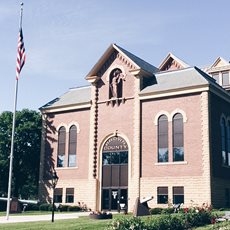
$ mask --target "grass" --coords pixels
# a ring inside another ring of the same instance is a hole
[[[80,217],[76,219],[64,220],[55,220],[55,222],[46,221],[34,222],[20,223],[4,224],[0,224],[0,229],[8,230],[12,230],[12,229],[16,230],[20,229],[27,230],[55,230],[59,229],[78,230],[103,230],[107,226],[110,221],[111,220],[95,220],[91,219],[88,217]]]

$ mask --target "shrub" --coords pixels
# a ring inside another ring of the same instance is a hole
[[[164,208],[162,208],[156,207],[158,208],[154,208],[150,209],[150,214],[152,215],[161,214],[161,213],[163,209]]]
[[[6,211],[7,202],[5,201],[0,201],[0,211]]]
[[[64,205],[60,204],[58,208],[60,211],[60,212],[64,211],[68,211],[68,208],[71,206],[67,205]]]
[[[174,213],[174,208],[166,208],[162,210],[161,213],[162,214],[170,214]]]
[[[27,207],[26,205],[25,211],[38,211],[39,209],[39,205],[37,204],[27,204]]]
[[[52,205],[47,203],[44,203],[40,205],[39,208],[40,211],[48,211],[52,210]]]
[[[144,222],[139,218],[137,217],[133,217],[129,218],[126,218],[116,219],[111,222],[107,229],[110,230],[125,230],[130,229],[135,230],[146,229],[145,226]]]
[[[68,207],[68,211],[71,211],[69,212],[74,211],[80,211],[82,209],[78,206],[70,206]]]

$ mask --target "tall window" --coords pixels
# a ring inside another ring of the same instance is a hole
[[[184,203],[184,187],[173,187],[173,204],[179,204]]]
[[[168,120],[166,115],[163,115],[159,117],[158,122],[158,162],[168,162]]]
[[[230,166],[230,121],[228,121],[227,132],[227,146],[226,161],[228,166]]]
[[[58,133],[58,146],[57,167],[64,167],[65,153],[66,137],[66,131],[65,127],[62,126],[59,130]]]
[[[168,203],[168,187],[158,187],[157,190],[157,203],[160,204],[164,204]]]
[[[74,188],[66,188],[66,203],[74,203]]]
[[[76,155],[77,139],[77,129],[75,125],[73,125],[70,127],[69,134],[69,146],[68,163],[68,167],[75,167],[76,165]]]
[[[173,161],[184,161],[184,141],[183,124],[183,118],[181,114],[179,113],[178,113],[174,115],[173,120]]]
[[[222,118],[221,123],[221,141],[222,157],[222,164],[225,165],[227,164],[226,149],[226,123],[224,118]]]

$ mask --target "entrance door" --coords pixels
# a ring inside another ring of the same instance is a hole
[[[109,188],[111,189],[103,189],[102,192],[102,209],[105,210],[116,210],[120,211],[122,209],[127,208],[127,193],[127,189],[120,189],[122,188],[113,189]]]
[[[105,144],[103,148],[102,157],[102,197],[101,201],[103,202],[101,206],[103,210],[120,210],[120,208],[127,207],[128,187],[128,150],[127,145],[124,139],[120,137],[111,137]]]

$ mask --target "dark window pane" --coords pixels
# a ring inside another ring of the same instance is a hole
[[[164,204],[168,203],[168,187],[158,187],[157,190],[157,203],[160,204]]]
[[[69,152],[68,167],[75,167],[76,165],[76,157],[77,141],[77,129],[75,125],[73,125],[70,127],[69,134]]]
[[[159,148],[158,151],[158,162],[168,162],[168,149],[166,148]]]
[[[120,152],[120,164],[128,164],[128,152],[127,151],[125,152]]]
[[[112,179],[111,186],[113,187],[118,187],[119,185],[120,177],[119,172],[120,166],[118,165],[112,165],[111,168],[112,166],[111,179]]]
[[[107,189],[103,189],[102,192],[102,198],[103,196],[102,205],[102,209],[104,209],[108,210],[109,208],[109,191],[111,190]]]
[[[62,199],[63,189],[61,188],[56,188],[54,191],[54,202],[57,203],[62,203]]]
[[[180,186],[182,187],[173,187],[173,204],[179,204],[184,203],[184,187]]]
[[[184,161],[184,148],[182,147],[175,147],[177,148],[173,148],[173,161]]]
[[[119,164],[119,152],[111,152],[111,164]]]
[[[173,161],[183,161],[184,159],[184,141],[183,124],[183,116],[179,113],[178,113],[174,115],[173,120]]]
[[[65,152],[66,138],[66,132],[65,127],[62,126],[59,130],[58,133],[58,146],[57,167],[64,167]]]
[[[127,164],[125,165],[120,165],[120,186],[128,186],[128,166]]]
[[[167,162],[168,160],[168,121],[167,116],[163,115],[159,117],[158,122],[158,161],[161,162]]]
[[[106,165],[111,164],[111,154],[109,153],[103,153],[102,158],[103,165]]]

